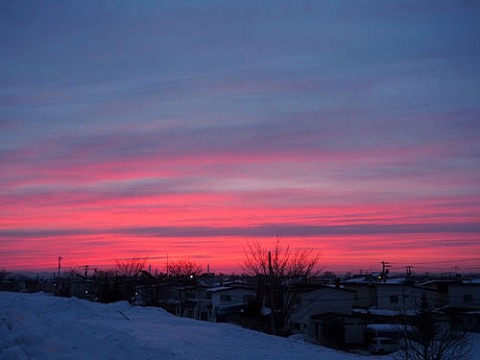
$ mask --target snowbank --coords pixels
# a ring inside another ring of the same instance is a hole
[[[247,330],[233,325],[204,322],[175,317],[158,308],[132,307],[124,302],[112,304],[101,304],[70,298],[60,298],[42,294],[27,294],[0,292],[0,360],[47,359],[175,359],[260,359],[264,360],[319,359],[364,359],[366,357],[339,352],[316,345],[301,342],[296,339],[285,339]]]

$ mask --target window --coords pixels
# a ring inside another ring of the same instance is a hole
[[[225,294],[220,296],[220,301],[223,302],[227,302],[231,301],[231,295]]]
[[[464,302],[467,302],[468,303],[473,301],[473,296],[470,294],[464,294],[463,297]]]
[[[397,295],[391,295],[390,298],[390,302],[393,303],[398,303],[399,301],[399,296]]]

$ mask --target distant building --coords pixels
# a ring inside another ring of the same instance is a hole
[[[440,299],[437,291],[412,285],[381,283],[376,284],[377,306],[378,309],[394,310],[408,310],[417,309],[420,305],[421,300],[423,296],[426,296],[430,301],[433,306],[440,306]]]
[[[326,313],[345,314],[350,314],[354,296],[354,292],[336,287],[328,286],[314,287],[316,288],[305,289],[298,294],[297,302],[288,320],[290,331],[295,334],[304,334],[312,338],[316,336],[315,322],[313,316]]]
[[[254,300],[257,292],[257,290],[247,285],[235,284],[237,285],[232,284],[232,285],[210,288],[205,291],[206,299],[211,301],[207,308],[208,312],[208,320],[218,322],[225,322],[240,314],[241,311]]]
[[[454,328],[464,331],[480,332],[480,282],[476,281],[472,282],[466,282],[451,284],[449,288],[449,307],[447,310]]]

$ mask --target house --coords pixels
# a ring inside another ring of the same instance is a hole
[[[222,322],[232,321],[235,317],[239,315],[242,310],[254,300],[257,292],[254,288],[244,284],[230,284],[228,285],[219,286],[211,288],[205,290],[205,300],[209,301],[206,306],[207,314],[207,318],[209,321]]]
[[[211,288],[207,285],[198,284],[196,285],[179,286],[175,289],[177,290],[176,303],[175,315],[200,320],[209,320],[208,313],[209,309],[211,306],[211,301],[207,292]]]
[[[54,293],[56,296],[75,297],[83,299],[94,300],[96,299],[97,293],[94,281],[72,271],[69,277],[56,278],[53,284],[54,288]]]
[[[85,278],[77,274],[77,275],[71,278],[70,285],[70,296],[76,297],[81,299],[96,300],[97,296],[97,291],[93,280]]]
[[[436,290],[421,287],[412,285],[391,283],[375,283],[377,298],[377,309],[394,310],[399,311],[417,309],[423,296],[427,297],[433,306],[440,306],[440,299]]]
[[[453,328],[463,331],[480,332],[480,282],[478,279],[470,282],[465,281],[460,283],[451,284],[449,288],[449,306],[446,310],[450,317]]]
[[[24,281],[18,281],[14,279],[7,279],[0,282],[0,291],[10,291],[15,292],[19,291],[23,292],[27,289],[26,282]]]
[[[354,292],[354,295],[352,307],[366,309],[378,306],[377,305],[377,287],[370,283],[347,281],[342,283],[343,288]]]
[[[365,332],[368,322],[362,317],[355,313],[346,314],[338,313],[321,313],[323,314],[313,315],[312,319],[314,323],[315,339],[323,344],[337,348],[343,348],[353,346],[364,345],[365,341]]]
[[[449,287],[449,303],[450,307],[455,308],[469,310],[480,310],[480,282],[475,281],[471,282],[463,281],[465,282],[451,284]]]
[[[418,285],[421,287],[426,288],[437,291],[439,303],[439,306],[445,306],[449,304],[449,289],[452,284],[458,283],[458,280],[444,279],[434,279],[432,280],[428,280]]]
[[[133,303],[136,305],[145,306],[158,306],[166,289],[165,284],[160,283],[159,279],[154,276],[148,271],[142,270],[139,275],[135,282],[134,297]]]
[[[316,330],[314,316],[327,313],[334,314],[349,314],[351,310],[354,296],[354,292],[339,287],[327,286],[314,286],[316,287],[301,289],[296,298],[296,303],[288,320],[289,330],[295,334],[304,334],[312,338],[316,338]]]
[[[175,311],[169,308],[168,309],[168,304],[171,304],[171,301],[174,296],[175,292],[170,284],[162,283],[142,283],[135,286],[135,295],[134,304],[142,306],[160,306],[165,307],[166,310],[175,313]],[[178,295],[177,298],[178,301]]]
[[[416,286],[399,282],[376,282],[372,283],[352,282],[343,282],[342,286],[346,289],[353,291],[355,294],[353,301],[353,308],[362,309],[369,309],[376,308],[386,310],[409,310],[417,308],[423,295],[427,296],[435,307],[442,305],[441,297],[439,292],[431,288]]]

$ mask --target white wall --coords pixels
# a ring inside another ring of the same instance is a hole
[[[420,305],[421,298],[425,294],[433,304],[431,305],[436,305],[438,301],[438,297],[435,291],[412,286],[387,284],[377,284],[377,309],[395,310],[397,311],[417,309]]]

